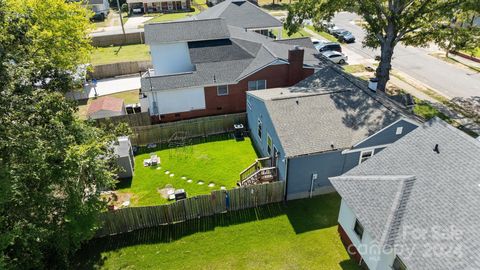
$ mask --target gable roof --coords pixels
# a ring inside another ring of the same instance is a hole
[[[480,151],[480,142],[472,138],[437,118],[422,125],[376,155],[339,177],[331,178],[331,182],[347,204],[353,211],[364,227],[379,245],[390,245],[396,248],[396,252],[409,269],[476,269],[480,267],[480,259],[477,254],[480,247],[480,236],[478,232],[480,221]],[[445,256],[423,256],[423,254],[444,250],[445,246],[458,251],[461,255],[449,253]],[[434,238],[434,230],[452,235],[452,228],[461,235],[451,239]],[[412,229],[427,229],[427,238],[422,238],[412,233]],[[401,192],[401,184],[405,185],[405,175],[409,176],[411,180],[408,188]],[[438,143],[439,153],[432,151]]]
[[[282,27],[284,24],[274,17],[262,10],[257,6],[248,1],[238,0],[234,1],[230,0],[226,0],[196,15],[194,19],[202,20],[205,19],[222,18],[226,20],[228,25],[240,27],[244,29],[270,28],[277,27]]]
[[[345,77],[345,73],[336,69],[330,63],[324,62],[324,64],[315,74],[300,82],[295,87],[270,89],[259,91],[249,91],[247,94],[263,100],[270,118],[287,157],[291,157],[334,150],[351,148],[354,144],[371,135],[394,122],[402,117],[400,113],[386,106],[368,93],[359,88]]]
[[[104,110],[111,111],[122,111],[124,103],[123,99],[105,96],[106,97],[101,97],[93,101],[89,106],[87,112],[88,116],[96,112]]]
[[[225,20],[218,18],[212,18],[214,19],[196,20],[188,20],[178,21],[159,23],[147,24],[144,26],[145,30],[145,44],[158,43],[187,42],[190,41],[201,41],[219,39],[225,39],[230,37],[228,29]]]

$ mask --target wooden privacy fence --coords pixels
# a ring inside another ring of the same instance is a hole
[[[106,78],[110,78],[118,76],[125,75],[133,74],[146,71],[150,68],[152,68],[152,63],[149,61],[131,61],[129,62],[122,62],[109,64],[97,65],[93,66],[93,71],[89,73],[90,78],[101,79]]]
[[[132,128],[134,134],[131,138],[133,145],[145,145],[151,143],[167,143],[174,133],[179,132],[185,133],[187,138],[204,137],[212,135],[227,133],[234,131],[233,125],[240,123],[246,127],[246,113],[239,113],[233,114],[206,117],[169,123],[146,126],[138,126]]]
[[[250,208],[272,203],[280,202],[284,200],[285,182],[281,181],[266,184],[256,185],[226,190],[212,191],[210,195],[201,195],[174,202],[175,203],[156,206],[126,208],[108,212],[102,213],[100,217],[103,226],[97,231],[96,237],[100,237],[125,233],[140,229],[176,223],[197,218],[205,217],[226,212]]]
[[[144,37],[144,29],[139,29],[131,32],[127,32],[124,37],[123,33],[116,33],[112,34],[106,33],[96,33],[91,36],[91,42],[93,46],[98,47],[118,46],[125,45],[139,44],[143,44],[145,40]]]
[[[150,117],[148,112],[144,112],[140,113],[132,114],[117,116],[115,116],[107,118],[96,119],[95,121],[99,124],[103,124],[112,123],[116,124],[121,122],[128,123],[130,127],[135,128],[133,127],[141,126],[150,125]]]

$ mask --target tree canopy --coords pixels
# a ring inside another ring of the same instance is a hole
[[[336,12],[345,10],[354,12],[361,16],[365,22],[366,37],[362,44],[369,47],[381,47],[381,60],[377,69],[376,74],[379,80],[379,89],[384,90],[389,77],[389,73],[391,69],[391,62],[395,47],[400,41],[406,45],[424,46],[433,41],[439,41],[444,39],[439,34],[438,25],[451,22],[457,12],[475,11],[480,13],[480,6],[476,0],[372,0],[301,0],[290,7],[287,19],[287,28],[291,31],[296,31],[306,19],[312,19],[315,23],[324,20],[330,20]]]
[[[24,269],[67,268],[69,256],[78,248],[82,241],[90,238],[96,229],[98,213],[106,206],[99,197],[99,191],[114,184],[111,142],[114,137],[104,131],[78,119],[75,104],[64,97],[64,93],[72,89],[73,83],[71,74],[76,71],[78,66],[88,62],[91,48],[88,33],[90,27],[88,11],[77,3],[67,3],[62,0],[0,0],[0,234],[0,269]]]

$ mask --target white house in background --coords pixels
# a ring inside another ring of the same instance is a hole
[[[200,20],[221,18],[226,20],[227,24],[233,26],[242,28],[247,31],[254,31],[263,35],[280,39],[282,38],[283,23],[279,20],[263,10],[255,3],[245,0],[230,0],[220,1],[212,0],[215,1],[210,3],[216,5],[196,15],[194,19]]]
[[[105,96],[94,100],[89,106],[87,112],[87,117],[90,119],[94,119],[107,118],[117,116],[126,115],[125,105],[123,99]]]
[[[117,141],[114,145],[114,153],[117,158],[117,164],[121,170],[117,174],[119,179],[133,177],[134,173],[134,156],[132,146],[128,136],[122,136],[118,137]]]
[[[338,222],[338,228],[342,241],[353,258],[366,269],[374,270],[437,269],[480,269],[480,232],[480,142],[437,118],[424,124],[403,137],[393,144],[341,176],[330,178],[333,185],[342,198]]]
[[[92,11],[97,15],[103,16],[103,18],[106,18],[108,16],[110,9],[110,5],[108,0],[86,0],[86,5],[91,8]]]

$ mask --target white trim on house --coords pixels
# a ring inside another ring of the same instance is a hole
[[[361,151],[359,158],[359,160],[358,164],[360,164],[364,162],[370,158],[375,154],[375,149],[369,149],[371,150],[367,150]],[[362,160],[364,159],[363,154],[365,153],[370,153],[370,156],[365,159],[366,160]]]
[[[404,117],[401,118],[385,127],[378,131],[368,137],[364,139],[352,146],[352,148],[353,148],[359,145],[380,133],[394,125],[401,121],[405,121],[414,125],[418,127],[419,125],[419,123],[417,123],[414,121]]]
[[[391,145],[391,143],[389,144],[377,145],[369,147],[360,148],[356,149],[348,149],[344,150],[340,153],[345,154],[346,154],[358,152],[362,152],[366,151],[375,150],[379,148],[383,148],[387,147]]]
[[[218,85],[217,88],[217,96],[228,96],[229,94],[229,85]],[[219,88],[222,87],[225,86],[226,88],[226,93],[220,94],[219,92]]]

